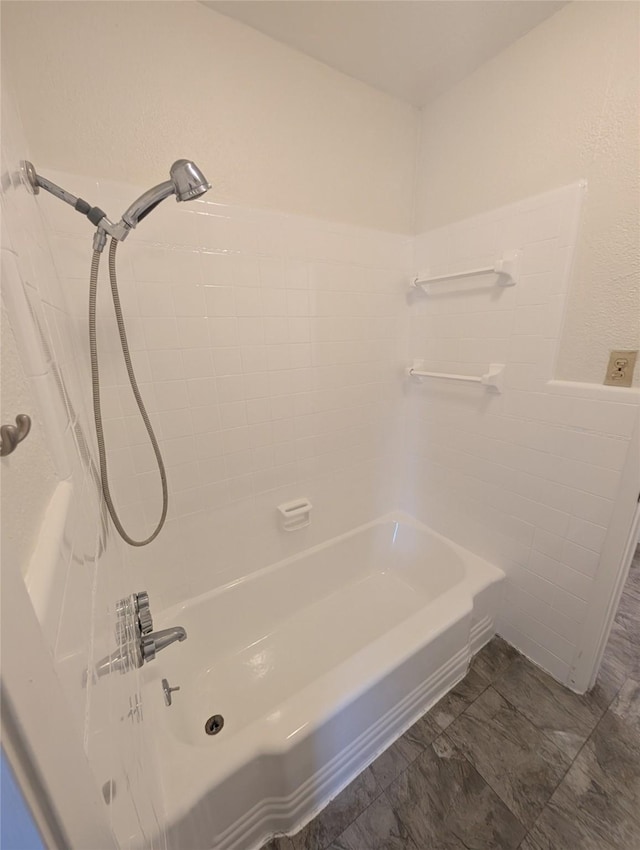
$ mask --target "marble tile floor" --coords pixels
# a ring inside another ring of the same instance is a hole
[[[582,697],[567,690],[496,636],[473,660],[466,677],[295,836],[274,838],[263,850],[640,850],[640,547],[635,556],[595,688]]]

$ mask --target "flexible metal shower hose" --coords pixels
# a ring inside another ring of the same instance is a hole
[[[100,398],[100,385],[97,346],[96,325],[96,302],[100,252],[94,250],[91,264],[89,310],[89,331],[93,400],[94,417],[98,447],[102,490],[109,513],[120,536],[131,546],[140,547],[151,543],[157,536],[165,523],[168,507],[168,493],[166,473],[159,446],[137,384],[135,373],[132,365],[117,285],[116,260],[117,240],[112,238],[109,251],[109,273],[112,297],[122,350],[131,388],[154,451],[160,475],[162,487],[162,512],[157,526],[150,536],[142,540],[135,540],[128,535],[119,518],[110,493]]]

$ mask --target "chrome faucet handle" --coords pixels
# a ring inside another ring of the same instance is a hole
[[[149,596],[146,590],[133,595],[134,603],[141,634],[144,635],[151,633],[153,630],[153,621],[151,613]]]
[[[156,642],[154,637],[150,634],[146,635],[143,635],[140,642],[140,649],[143,663],[151,661],[156,657]]]
[[[149,595],[147,591],[141,591],[134,594],[135,602],[137,609],[148,608],[150,607],[150,602]]]
[[[138,614],[138,618],[141,632],[144,635],[151,633],[153,630],[153,621],[150,609],[148,608],[141,608]]]
[[[115,670],[125,673],[133,667],[141,668],[145,663],[153,660],[159,652],[176,641],[184,641],[188,635],[183,627],[176,626],[154,632],[148,592],[142,591],[119,600],[116,604],[116,618],[115,633],[118,649],[98,662],[94,671],[86,670],[83,679],[83,686],[87,683],[90,673],[98,678]]]

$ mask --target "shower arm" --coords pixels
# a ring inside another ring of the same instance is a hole
[[[41,188],[73,207],[77,211],[86,216],[97,228],[94,238],[93,249],[101,253],[106,243],[106,236],[109,235],[119,241],[123,241],[133,227],[123,219],[117,223],[111,222],[104,211],[100,207],[90,205],[87,201],[72,194],[36,172],[35,168],[31,162],[24,160],[21,164],[28,186],[34,194],[38,194]],[[167,181],[168,185],[172,186],[171,181]]]

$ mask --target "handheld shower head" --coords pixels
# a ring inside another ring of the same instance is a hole
[[[173,163],[170,170],[170,179],[150,189],[137,199],[125,212],[121,220],[114,224],[103,210],[72,194],[38,174],[32,163],[24,160],[21,164],[24,181],[35,195],[42,188],[71,206],[85,217],[95,226],[89,292],[89,332],[93,405],[100,469],[102,491],[107,509],[119,534],[131,546],[145,546],[157,537],[166,520],[168,507],[168,489],[165,469],[160,449],[140,393],[131,360],[125,325],[121,309],[117,283],[116,254],[118,242],[123,241],[135,226],[163,200],[173,193],[180,202],[199,197],[211,187],[201,171],[192,161],[182,159]],[[96,327],[96,304],[100,257],[106,243],[107,236],[111,236],[109,255],[109,274],[115,314],[129,381],[157,461],[162,487],[162,507],[160,519],[154,531],[144,540],[136,540],[129,536],[122,525],[110,493],[105,442],[100,401],[100,384]]]
[[[35,195],[42,188],[74,207],[74,209],[87,217],[97,228],[94,238],[94,249],[101,253],[104,247],[107,235],[119,241],[123,241],[132,229],[162,201],[172,194],[176,194],[176,200],[180,202],[194,199],[205,193],[211,186],[200,169],[191,160],[181,159],[173,163],[170,169],[170,179],[148,190],[133,202],[125,212],[119,222],[113,223],[99,207],[93,206],[83,199],[75,196],[38,174],[32,163],[23,160],[22,167],[26,183]]]
[[[192,161],[181,159],[173,163],[170,170],[170,177],[174,187],[177,201],[184,201],[191,200],[200,196],[206,192],[211,186],[200,169]]]
[[[163,200],[174,193],[178,202],[195,199],[205,193],[211,186],[199,168],[192,161],[181,159],[173,163],[170,170],[170,179],[148,190],[131,204],[122,217],[121,222],[127,229],[133,229]]]

